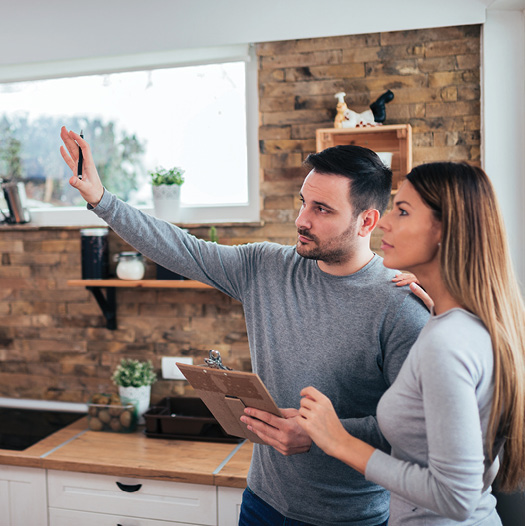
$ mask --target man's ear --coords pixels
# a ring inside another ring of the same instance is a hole
[[[358,236],[365,237],[370,235],[377,225],[380,218],[380,214],[378,210],[374,209],[364,210],[360,215],[358,220],[359,224]]]

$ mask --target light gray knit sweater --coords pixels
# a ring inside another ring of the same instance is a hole
[[[378,418],[381,429],[392,446],[392,457],[377,450],[369,460],[366,471],[366,478],[391,490],[391,516],[388,526],[423,525],[441,526],[454,524],[491,526],[502,524],[495,511],[495,499],[489,490],[498,469],[498,463],[491,464],[485,445],[493,395],[493,355],[490,335],[478,317],[461,309],[452,309],[439,316],[432,316],[420,335],[403,366],[396,381],[381,399],[378,409]],[[496,454],[503,442],[501,437],[495,447]]]

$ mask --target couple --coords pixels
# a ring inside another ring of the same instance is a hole
[[[247,407],[243,421],[269,445],[256,445],[245,490],[240,525],[343,525],[375,526],[389,522],[388,494],[391,491],[390,524],[500,524],[490,486],[498,470],[498,453],[504,450],[500,471],[503,489],[512,489],[525,479],[524,307],[510,267],[505,235],[492,187],[483,171],[465,164],[441,163],[421,166],[411,171],[395,198],[393,210],[380,220],[380,213],[388,205],[392,174],[372,151],[354,146],[341,146],[310,156],[306,162],[312,168],[301,189],[302,205],[296,223],[299,237],[295,248],[264,242],[229,248],[197,239],[174,226],[134,210],[103,189],[87,142],[78,135],[63,128],[61,134],[65,146],[60,149],[73,174],[70,180],[94,211],[126,241],[162,266],[214,286],[243,303],[253,364],[281,408],[283,419]],[[405,282],[383,265],[383,261],[369,250],[370,234],[378,224],[383,231],[386,267],[410,270],[435,301],[430,315],[406,287],[396,287],[391,279]],[[79,145],[84,155],[84,179],[76,178]]]

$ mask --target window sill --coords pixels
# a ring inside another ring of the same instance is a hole
[[[0,231],[27,231],[50,230],[78,230],[91,227],[94,224],[86,222],[81,224],[39,224],[33,221],[23,224],[7,224],[9,223],[0,224]],[[233,228],[237,227],[250,228],[261,228],[265,225],[263,221],[257,221],[253,222],[238,222],[220,223],[221,228]],[[208,228],[219,223],[177,223],[177,226],[187,229]],[[105,222],[102,221],[96,224],[97,227],[103,226],[107,226]]]
[[[93,227],[107,226],[106,222],[101,219],[93,212],[83,207],[66,207],[57,209],[30,209],[31,221],[23,225],[2,225],[2,226],[19,228],[24,227],[36,228],[49,227]],[[259,227],[265,223],[257,219],[258,210],[243,219],[242,217],[233,217],[226,209],[214,208],[204,208],[199,211],[195,209],[182,209],[183,215],[182,220],[176,224],[183,227],[200,227],[208,225],[235,226],[241,225]],[[140,208],[144,212],[154,216],[152,208]]]

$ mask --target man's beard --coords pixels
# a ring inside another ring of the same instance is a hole
[[[323,245],[319,241],[317,237],[310,234],[308,230],[304,229],[298,229],[298,234],[308,238],[316,246],[304,245],[298,240],[296,246],[297,253],[304,258],[321,261],[327,264],[339,264],[348,260],[355,252],[356,239],[355,222],[349,228],[337,237],[330,240]]]

